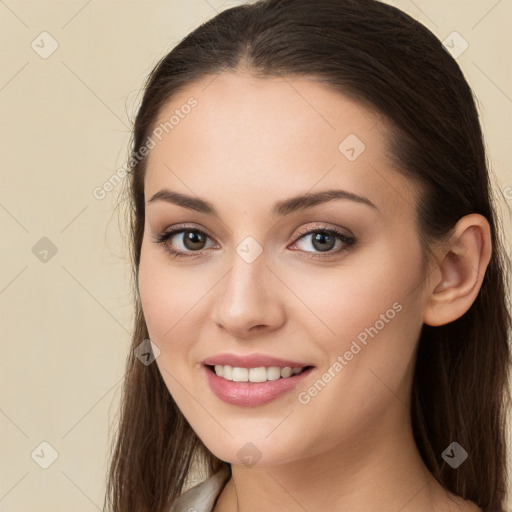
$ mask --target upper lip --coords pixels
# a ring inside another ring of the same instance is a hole
[[[263,367],[269,367],[273,366],[280,367],[292,367],[290,368],[310,366],[309,364],[303,362],[293,361],[262,354],[255,353],[246,355],[239,355],[231,353],[224,353],[206,358],[203,362],[203,364],[212,366],[215,365],[228,365],[234,367],[250,368]]]

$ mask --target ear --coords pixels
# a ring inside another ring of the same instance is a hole
[[[477,296],[484,278],[485,273],[491,257],[492,249],[490,226],[486,218],[478,214],[469,214],[458,221],[450,238],[436,253],[436,259],[437,263],[432,274],[435,278],[431,282],[428,289],[429,293],[424,313],[424,323],[433,326],[445,325],[459,318],[470,308]]]

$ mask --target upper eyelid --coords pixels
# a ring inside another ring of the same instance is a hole
[[[310,233],[313,231],[334,231],[334,232],[343,230],[349,232],[345,235],[348,237],[353,237],[352,233],[346,228],[336,227],[330,226],[326,223],[319,222],[316,226],[306,227],[299,229],[295,236],[299,236]],[[191,231],[198,231],[204,234],[213,239],[216,237],[211,236],[207,230],[201,227],[198,227],[194,225],[182,225],[178,224],[178,225],[168,228],[163,229],[160,234],[166,234],[171,233],[174,235],[178,234],[181,232],[190,230]]]
[[[306,228],[302,228],[297,232],[295,236],[302,236],[306,234],[310,234],[313,232],[329,231],[338,234],[346,236],[348,238],[355,238],[353,234],[346,228],[334,227],[321,223],[319,225],[311,227]],[[342,233],[342,231],[347,231],[347,233]]]

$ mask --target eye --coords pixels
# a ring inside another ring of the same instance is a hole
[[[331,256],[340,253],[351,245],[355,243],[355,238],[344,233],[334,228],[330,228],[323,226],[317,226],[311,230],[304,229],[299,232],[299,238],[293,245],[297,245],[302,241],[302,246],[298,248],[308,253],[312,253],[314,258]],[[337,246],[337,250],[332,250]]]
[[[195,253],[199,253],[206,248],[205,246],[206,242],[210,237],[205,233],[198,229],[190,227],[178,227],[172,230],[167,231],[153,237],[154,243],[161,244],[167,252],[176,257],[186,257],[195,256]],[[172,239],[176,239],[178,245],[178,249],[174,248],[171,244]]]

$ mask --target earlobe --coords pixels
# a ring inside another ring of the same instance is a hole
[[[427,301],[424,314],[424,323],[433,326],[445,325],[459,318],[470,308],[477,296],[482,284],[485,273],[491,257],[492,249],[490,226],[486,218],[478,214],[469,214],[458,221],[451,237],[437,253],[437,280],[432,284]]]

